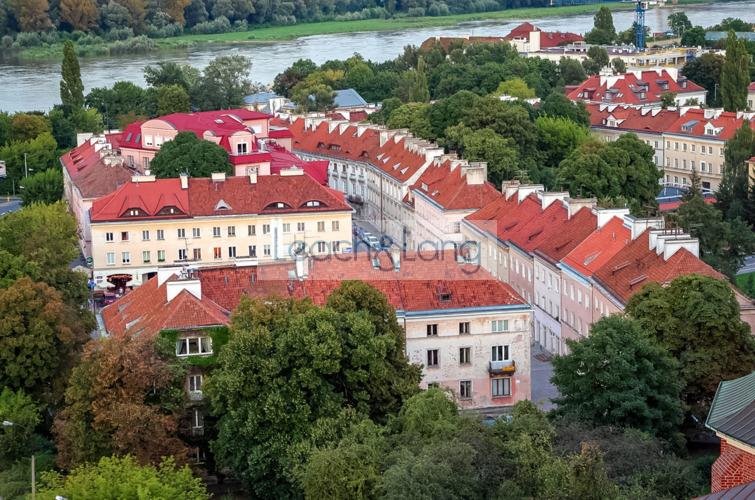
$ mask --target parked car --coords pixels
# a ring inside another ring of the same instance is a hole
[[[370,246],[371,247],[376,250],[380,250],[382,249],[380,240],[375,236],[370,234],[365,240]]]

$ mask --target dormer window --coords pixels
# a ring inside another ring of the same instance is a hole
[[[283,202],[273,202],[266,206],[266,209],[289,209],[292,207],[291,206]]]
[[[168,206],[164,207],[159,211],[157,215],[170,215],[183,214],[180,210],[173,206]]]
[[[237,144],[237,154],[247,154],[248,150],[248,143],[245,142]]]
[[[312,200],[305,202],[302,206],[302,207],[311,208],[315,208],[323,206],[325,206],[325,204],[318,200]]]
[[[220,200],[219,200],[214,209],[215,211],[224,210],[228,210],[231,208],[229,204],[222,199]]]

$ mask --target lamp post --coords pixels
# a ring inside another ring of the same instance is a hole
[[[35,468],[35,457],[33,453],[31,456],[31,496],[32,500],[35,500],[36,496],[36,491]],[[2,427],[9,427],[18,426],[14,422],[6,420],[2,420]]]

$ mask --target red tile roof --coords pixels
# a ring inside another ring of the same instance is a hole
[[[619,217],[614,217],[602,227],[597,229],[584,239],[566,255],[562,258],[562,262],[585,277],[589,277],[625,246],[629,243],[631,236],[629,229],[625,227],[623,219]]]
[[[496,200],[469,215],[465,219],[480,230],[501,239],[504,237],[504,232],[525,224],[528,220],[538,215],[541,211],[541,203],[534,193],[518,203],[516,194],[507,200],[502,194]]]
[[[550,233],[535,250],[536,254],[553,263],[558,262],[593,233],[597,228],[597,218],[590,208],[583,207],[559,227],[558,231]]]
[[[733,137],[736,132],[746,121],[742,117],[738,117],[737,113],[729,112],[723,112],[717,113],[710,118],[706,118],[706,110],[700,109],[690,109],[684,114],[679,116],[677,120],[672,124],[666,132],[675,134],[711,138],[715,138],[719,140],[725,141]],[[710,130],[715,129],[715,135],[706,134],[706,127]],[[751,122],[747,122],[751,128],[754,124]]]
[[[271,213],[339,211],[352,210],[340,194],[323,186],[306,174],[289,176],[274,175],[257,177],[257,183],[251,184],[249,177],[228,177],[223,181],[215,181],[205,178],[191,178],[188,182],[188,189],[182,189],[180,179],[159,179],[149,182],[130,182],[113,193],[94,202],[91,212],[92,222],[149,218],[175,218],[200,216],[255,214],[263,212]],[[313,207],[303,206],[309,201],[319,201],[321,206]],[[279,202],[285,203],[286,207],[278,208],[271,206]],[[127,212],[133,209],[140,210],[137,215],[131,216]]]
[[[131,177],[135,172],[117,160],[106,163],[99,152],[95,150],[95,145],[90,141],[88,141],[61,156],[60,160],[67,172],[72,182],[80,192],[83,199],[91,199],[100,197],[112,192],[122,185],[130,181]],[[106,141],[111,143],[116,142],[119,134],[106,135]]]
[[[544,31],[528,22],[525,22],[512,29],[510,33],[503,38],[507,40],[512,40],[516,38],[530,40],[530,34],[533,32],[540,32],[540,48],[549,48],[585,40],[583,36],[575,33],[567,32],[550,32]]]
[[[621,249],[600,268],[593,273],[593,279],[626,304],[633,295],[639,291],[648,283],[667,284],[677,277],[690,274],[700,274],[720,279],[724,278],[721,274],[708,265],[684,248],[677,251],[667,260],[649,248],[649,234],[650,230],[646,230],[639,236]]]
[[[158,287],[156,276],[101,311],[108,333],[121,336],[127,332],[135,334],[142,332],[147,335],[154,335],[165,329],[189,329],[228,324],[228,312],[206,297],[199,299],[186,290],[181,291],[173,300],[167,302],[167,282]]]
[[[462,167],[457,165],[454,169],[451,160],[441,163],[436,161],[426,169],[410,190],[419,191],[446,209],[451,210],[476,209],[497,200],[501,195],[492,183],[486,181],[480,184],[469,184],[462,174]]]
[[[282,147],[276,144],[268,144],[271,174],[279,174],[281,170],[295,166],[302,168],[304,171],[322,185],[328,185],[328,174],[329,160],[321,160],[309,161],[303,160],[294,154]]]
[[[369,163],[400,182],[405,182],[426,164],[427,160],[424,155],[410,151],[404,138],[397,141],[394,137],[389,138],[384,144],[380,145],[380,133],[377,129],[369,127],[358,127],[349,123],[342,132],[340,126],[335,126],[330,130],[330,124],[325,120],[313,129],[305,127],[304,119],[298,118],[290,124],[289,129],[294,134],[293,148],[306,153]]]
[[[202,300],[198,299],[187,291],[182,291],[170,302],[166,302],[167,284],[157,287],[157,278],[153,278],[103,310],[103,317],[107,330],[117,334],[147,330],[150,335],[165,329],[180,329],[227,324],[229,312],[236,308],[242,296],[257,298],[272,296],[303,298],[307,297],[317,304],[324,304],[330,294],[345,280],[363,280],[382,292],[397,311],[418,312],[483,307],[510,306],[527,306],[525,301],[508,285],[496,279],[479,266],[457,263],[451,250],[433,257],[429,254],[402,253],[399,272],[395,270],[390,257],[384,252],[378,255],[379,268],[374,268],[370,255],[366,252],[324,260],[312,260],[308,279],[292,279],[293,261],[257,266],[204,268],[196,271],[202,290]]]
[[[751,82],[748,86],[748,91],[751,92],[755,92],[755,82]]]
[[[655,104],[660,103],[662,94],[669,92],[682,96],[686,94],[703,92],[705,89],[695,83],[680,77],[679,81],[675,80],[666,69],[642,71],[639,76],[634,72],[629,72],[622,75],[608,77],[599,75],[593,75],[583,82],[575,89],[566,94],[569,99],[576,101],[580,100],[598,102],[622,103],[632,105]],[[667,84],[666,90],[661,86],[662,81]],[[642,88],[640,84],[646,84],[648,88]],[[686,87],[681,86],[683,81],[686,81]],[[640,96],[644,91],[645,97]]]

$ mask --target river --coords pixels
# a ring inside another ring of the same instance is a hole
[[[418,45],[430,36],[504,35],[521,22],[529,21],[546,30],[585,32],[592,28],[593,14],[571,16],[534,18],[505,21],[464,23],[449,27],[416,29],[391,32],[363,32],[303,37],[296,40],[266,44],[238,44],[234,45],[206,44],[187,49],[156,52],[152,54],[110,57],[84,58],[80,60],[82,77],[87,91],[94,87],[110,86],[114,81],[125,80],[144,85],[142,70],[147,65],[162,61],[185,63],[202,68],[213,58],[226,54],[242,54],[252,59],[252,80],[267,83],[299,58],[309,58],[318,63],[333,59],[344,59],[357,52],[374,61],[382,61],[396,57],[407,44]],[[59,99],[60,61],[24,61],[0,62],[0,110],[9,111],[49,110]],[[738,17],[750,22],[755,22],[755,0],[742,2],[688,5],[675,7],[655,8],[646,13],[646,23],[652,32],[666,31],[666,17],[672,12],[679,10],[686,12],[693,25],[713,25],[728,17]],[[620,11],[613,14],[617,32],[630,27],[634,17],[634,11]]]

